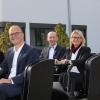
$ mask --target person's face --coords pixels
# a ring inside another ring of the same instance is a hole
[[[24,35],[21,30],[20,28],[15,26],[15,27],[10,28],[9,31],[9,38],[12,44],[16,46],[16,45],[20,45],[24,39]]]
[[[71,38],[71,43],[75,46],[73,47],[78,47],[83,41],[82,37],[77,33],[74,33]]]
[[[47,40],[50,46],[51,45],[55,45],[56,44],[58,39],[56,33],[54,32],[50,32],[49,34],[48,32]]]

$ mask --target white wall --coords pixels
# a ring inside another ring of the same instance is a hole
[[[100,0],[71,0],[71,23],[74,24],[83,25],[87,25],[87,36],[88,42],[87,40],[88,46],[90,46],[92,50],[92,52],[98,52],[96,53],[100,52],[100,43],[99,45],[100,41],[100,34],[99,36],[100,32]]]
[[[27,21],[25,22],[41,23],[56,23],[60,22],[62,23],[66,23],[66,21],[67,21],[65,16],[68,16],[66,15],[67,13],[67,6],[66,8],[67,1],[65,0],[2,0],[4,4],[3,7],[3,20],[8,21],[20,21],[24,22]]]
[[[26,22],[28,27],[29,22],[30,23],[48,23],[55,24],[60,22],[67,25],[68,26],[67,5],[67,0],[1,0],[0,3],[0,11],[3,13],[0,13],[0,20],[5,21],[23,22]],[[74,25],[87,25],[87,42],[88,46],[90,46],[92,50],[92,52],[100,52],[99,37],[100,39],[99,33],[100,28],[99,22],[100,24],[100,11],[99,13],[100,5],[100,0],[70,0],[71,12],[71,24]],[[27,34],[26,33],[27,38],[27,42],[30,41],[28,35],[29,30],[28,32],[29,26],[26,30]],[[2,3],[3,1],[3,5]],[[68,31],[68,27],[67,28]]]
[[[21,22],[26,22],[26,24],[28,27],[26,27],[26,41],[29,45],[30,41],[29,31],[29,27],[28,24],[31,23],[42,23],[55,24],[60,22],[61,23],[66,24],[67,22],[67,8],[66,4],[67,6],[67,1],[65,0],[2,0],[3,4],[3,17],[2,21]]]
[[[3,4],[1,0],[0,2],[0,20],[1,22],[3,17],[2,16],[3,9],[2,8]]]

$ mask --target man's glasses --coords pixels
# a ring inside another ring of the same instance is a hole
[[[13,33],[10,33],[9,36],[16,36],[20,34],[22,32],[17,32]]]

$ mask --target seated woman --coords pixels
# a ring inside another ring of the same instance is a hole
[[[66,59],[64,59],[60,61],[56,60],[56,63],[59,64],[68,64],[73,65],[69,67],[71,68],[68,68],[67,72],[69,73],[67,73],[68,77],[68,83],[67,85],[68,89],[67,91],[73,95],[74,95],[75,91],[79,91],[83,89],[84,73],[85,68],[84,65],[85,67],[85,62],[90,56],[91,51],[90,48],[85,46],[85,39],[82,32],[79,30],[75,30],[71,33],[70,42],[70,48],[67,50],[66,55]]]

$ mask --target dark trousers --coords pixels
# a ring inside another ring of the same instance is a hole
[[[82,85],[84,77],[83,79],[83,76],[79,73],[69,72],[68,75],[69,73],[68,77],[68,81],[67,90],[69,92],[79,91],[84,87]]]
[[[6,100],[6,95],[4,93],[0,92],[0,100]]]
[[[0,84],[0,100],[7,100],[5,99],[9,97],[15,97],[13,96],[20,95],[22,93],[22,89],[14,84]],[[1,99],[1,98],[2,98],[3,99]]]

